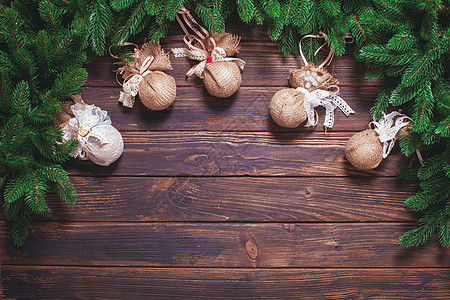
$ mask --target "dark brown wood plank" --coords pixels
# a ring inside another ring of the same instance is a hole
[[[287,77],[290,69],[302,68],[303,63],[300,57],[289,56],[285,57],[280,53],[277,43],[270,40],[264,27],[255,25],[247,26],[237,19],[230,19],[227,23],[227,31],[241,36],[240,53],[236,56],[247,62],[243,74],[242,86],[288,86]],[[363,63],[357,61],[351,54],[335,58],[327,70],[339,79],[341,86],[364,86],[377,84],[364,78],[365,68]],[[105,56],[96,60],[87,66],[89,76],[86,86],[117,86],[113,70],[116,68],[112,64],[118,60]],[[196,62],[185,58],[176,58],[171,54],[170,56],[173,70],[166,72],[176,79],[177,86],[185,86],[202,85],[202,81],[194,76],[187,80],[185,74]],[[184,47],[183,34],[178,24],[174,23],[167,37],[161,40],[162,47],[167,53],[173,48]],[[143,37],[138,37],[132,40],[139,45],[143,42]],[[322,53],[322,59],[326,54]]]
[[[450,268],[437,269],[312,269],[265,269],[261,270],[241,269],[189,269],[111,268],[59,267],[32,267],[4,266],[4,290],[2,296],[6,298],[29,299],[131,299],[285,299],[449,299]]]
[[[284,57],[280,54],[276,43],[262,40],[263,41],[248,43],[241,43],[241,51],[235,56],[243,59],[246,63],[245,67],[242,73],[242,87],[283,86],[290,86],[287,79],[290,69],[297,69],[303,66],[301,59],[291,56]],[[365,86],[372,86],[377,84],[377,82],[365,79],[365,67],[363,63],[356,61],[353,55],[346,55],[334,58],[332,64],[325,68],[340,81],[340,86],[352,86],[362,88]],[[113,63],[119,61],[106,56],[97,59],[86,67],[89,75],[85,86],[96,87],[118,87],[115,77],[115,70],[118,68]],[[176,58],[170,53],[171,64],[173,69],[165,72],[175,78],[178,87],[187,86],[203,86],[203,81],[194,75],[186,79],[186,72],[194,65],[199,62],[184,58]],[[163,48],[168,52],[173,48],[184,47],[181,41],[162,43]]]
[[[178,96],[173,105],[168,109],[161,111],[152,111],[148,109],[138,100],[133,108],[129,109],[118,104],[119,88],[83,88],[82,93],[85,103],[94,104],[108,111],[114,125],[121,131],[128,130],[136,131],[149,130],[155,131],[176,130],[240,131],[304,132],[324,132],[323,125],[325,112],[322,107],[317,108],[319,115],[319,121],[317,127],[305,128],[303,125],[294,129],[290,129],[278,126],[269,115],[269,104],[273,95],[281,88],[242,88],[235,96],[230,99],[215,98],[207,94],[203,87],[180,88],[177,90]],[[367,87],[363,89],[354,87],[342,88],[341,95],[357,113],[347,117],[337,108],[335,112],[335,123],[332,131],[359,131],[367,129],[368,124],[372,119],[369,112],[377,93],[377,87]]]
[[[315,222],[395,221],[415,221],[416,217],[404,207],[404,200],[413,194],[416,189],[415,183],[402,181],[397,178],[286,178],[250,178],[216,177],[212,178],[194,177],[175,178],[171,177],[71,177],[79,196],[77,203],[72,205],[63,202],[55,195],[49,198],[50,206],[54,212],[53,220],[68,221],[194,221],[210,222],[223,221],[255,222],[286,221]]]
[[[412,228],[414,224],[392,223],[357,223],[353,224],[339,223],[312,224],[288,223],[246,224],[232,223],[75,223],[35,222],[32,226],[32,235],[23,248],[19,250],[12,245],[7,229],[2,231],[2,258],[10,264],[125,266],[204,267],[318,267],[322,268],[331,267],[450,267],[450,249],[443,249],[434,238],[423,247],[408,249],[403,248],[397,244],[397,238],[407,230]]]
[[[219,132],[123,132],[125,148],[123,155],[117,162],[108,167],[97,166],[88,161],[72,161],[66,165],[71,174],[95,175],[172,176],[297,176],[305,177],[310,176],[396,176],[400,166],[406,163],[407,159],[396,150],[375,170],[367,171],[356,170],[344,158],[345,145],[353,133],[315,133],[301,132],[297,133]]]

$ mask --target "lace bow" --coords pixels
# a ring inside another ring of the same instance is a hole
[[[211,55],[205,50],[198,48],[193,49],[179,48],[171,49],[175,57],[187,57],[191,59],[201,61],[192,67],[186,74],[186,76],[190,76],[194,74],[203,80],[203,73],[207,62],[231,61],[235,62],[242,71],[244,69],[245,63],[242,59],[230,57],[226,57],[226,53],[224,49],[220,47],[216,47],[211,51]],[[210,41],[213,41],[212,37]]]
[[[304,101],[304,107],[307,113],[308,119],[305,127],[309,127],[317,125],[317,120],[315,120],[315,112],[314,108],[318,106],[322,106],[325,108],[326,112],[325,120],[323,124],[325,128],[325,132],[328,128],[332,128],[334,124],[334,111],[336,107],[339,107],[342,112],[347,116],[356,112],[342,99],[342,98],[327,91],[318,89],[311,92],[304,88],[299,87],[295,90],[302,92],[305,96]]]
[[[75,117],[69,120],[63,129],[63,138],[64,143],[70,139],[74,138],[78,140],[78,146],[76,151],[73,155],[74,158],[89,159],[86,150],[86,143],[93,128],[100,125],[112,125],[111,120],[106,111],[102,110],[94,105],[85,105],[77,103],[71,107]]]
[[[395,143],[399,130],[409,124],[411,120],[409,117],[396,111],[393,111],[387,115],[383,113],[382,118],[378,121],[373,121],[369,124],[369,128],[376,131],[379,139],[383,146],[383,158],[387,157],[391,151]]]
[[[152,72],[148,69],[155,58],[152,56],[148,56],[144,61],[141,66],[138,74],[134,74],[125,80],[123,84],[123,91],[120,91],[119,102],[121,102],[125,107],[132,108],[134,104],[135,100],[135,96],[136,96],[139,90],[139,86],[145,76]]]

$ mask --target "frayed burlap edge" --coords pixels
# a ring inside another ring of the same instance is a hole
[[[134,62],[129,62],[122,61],[114,64],[121,66],[117,69],[124,79],[125,78],[132,74],[140,74],[140,69],[146,58],[150,56],[154,56],[154,59],[147,70],[153,71],[157,71],[172,70],[169,54],[164,52],[160,45],[155,44],[150,42],[145,42],[140,48],[137,55],[133,55]]]
[[[62,129],[71,118],[75,117],[72,111],[71,106],[75,104],[76,103],[85,104],[83,100],[82,99],[81,95],[77,94],[79,95],[71,95],[70,97],[71,99],[67,101],[64,101],[60,103],[61,108],[61,112],[54,116],[53,123],[53,124],[58,125],[59,125]]]
[[[240,46],[239,48],[240,39],[241,39],[239,36],[228,33],[224,33],[222,34],[215,34],[212,36],[214,40],[216,43],[216,47],[219,47],[224,49],[226,53],[226,56],[229,57],[239,53]],[[207,42],[207,49],[209,53],[213,50],[213,46],[211,42]]]
[[[292,87],[296,88],[299,87],[305,88],[310,92],[317,89],[322,89],[334,94],[339,94],[339,90],[337,84],[340,82],[335,78],[327,71],[323,68],[319,68],[310,62],[309,64],[299,69],[293,69],[289,71],[289,81]],[[307,82],[304,78],[299,76],[300,74],[308,72],[306,71],[315,72],[320,76],[320,80],[316,86],[312,85],[307,89],[305,86]]]

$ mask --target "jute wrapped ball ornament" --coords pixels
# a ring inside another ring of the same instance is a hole
[[[176,97],[176,86],[175,79],[171,76],[161,71],[154,71],[149,74],[145,76],[139,86],[139,97],[142,103],[148,108],[152,110],[163,110],[167,108],[172,105]]]
[[[203,82],[209,94],[216,97],[221,98],[226,98],[231,96],[237,92],[240,86],[241,82],[241,73],[239,68],[236,63],[232,62],[220,61],[215,62],[210,62],[205,65],[204,76]]]
[[[185,33],[183,40],[188,48],[175,48],[171,50],[175,57],[186,57],[199,62],[190,69],[186,74],[187,77],[194,75],[202,79],[208,93],[215,97],[224,98],[228,98],[237,92],[240,86],[242,79],[241,72],[246,64],[242,59],[231,57],[239,52],[240,37],[228,33],[212,35],[204,28],[198,24],[190,13],[185,7],[181,7],[176,17],[177,20]],[[192,29],[194,34],[189,33],[188,28]]]
[[[361,170],[368,170],[373,169],[379,166],[383,159],[387,157],[391,151],[395,143],[396,139],[401,138],[406,131],[411,118],[398,112],[392,112],[389,114],[384,116],[378,121],[374,121],[369,124],[369,129],[367,129],[354,135],[348,140],[345,151],[345,157],[353,166]]]
[[[354,166],[359,169],[363,170],[367,170],[376,168],[380,164],[383,159],[383,147],[378,137],[377,132],[372,129],[368,129],[354,135],[348,140],[345,151],[345,155],[348,161]]]
[[[278,92],[274,95],[270,103],[270,114],[273,120],[279,125],[283,127],[293,128],[299,126],[302,122],[306,121],[305,127],[315,126],[318,121],[318,116],[314,108],[318,106],[323,106],[326,111],[325,120],[323,124],[326,130],[333,127],[334,121],[334,111],[337,106],[346,116],[355,113],[351,108],[339,95],[338,80],[325,70],[323,66],[330,63],[334,52],[330,50],[328,57],[318,66],[308,62],[303,53],[301,45],[301,41],[306,37],[325,38],[325,43],[319,49],[326,45],[327,41],[327,35],[323,33],[319,35],[310,35],[303,37],[299,44],[300,53],[305,65],[300,69],[290,70],[288,79],[291,85],[295,89],[285,89]]]
[[[118,69],[124,80],[123,89],[120,94],[119,101],[126,107],[131,108],[134,104],[134,97],[138,94],[141,101],[146,107],[152,110],[163,110],[172,105],[176,97],[176,86],[175,79],[162,71],[172,69],[169,57],[159,45],[148,42],[139,47],[141,48],[136,47],[135,51],[132,57],[134,61],[129,63],[124,61],[120,63],[123,66]]]
[[[273,120],[279,125],[283,127],[292,128],[298,127],[302,123],[306,120],[308,116],[304,107],[304,94],[300,92],[295,89],[283,89],[275,93],[270,103],[270,114]]]

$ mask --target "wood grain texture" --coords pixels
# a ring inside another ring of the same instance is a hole
[[[243,78],[241,86],[251,86],[255,87],[268,86],[288,86],[287,78],[291,69],[301,68],[304,64],[300,58],[290,55],[285,57],[280,53],[277,43],[270,40],[266,29],[262,26],[246,26],[239,21],[231,20],[226,31],[241,36],[240,51],[236,56],[244,60],[246,65],[242,73]],[[364,79],[365,67],[363,63],[356,61],[353,55],[348,54],[340,57],[335,57],[331,65],[325,68],[339,80],[341,86],[372,86],[378,83]],[[89,75],[86,86],[107,86],[114,87],[118,86],[116,82],[114,73],[115,67],[113,63],[119,61],[107,56],[98,59],[87,66]],[[175,78],[177,86],[203,86],[202,80],[194,76],[186,79],[185,73],[197,62],[186,58],[176,58],[170,53],[171,62],[173,70],[166,72]],[[183,33],[176,23],[171,29],[167,37],[161,40],[161,45],[168,54],[172,48],[186,47],[183,41]],[[140,46],[144,41],[141,36],[132,40]],[[321,61],[325,58],[327,53],[321,52]],[[351,45],[347,49],[351,52]]]
[[[406,163],[407,159],[396,150],[375,170],[367,171],[357,170],[348,163],[344,157],[344,151],[346,143],[353,133],[308,133],[304,132],[294,133],[225,132],[161,132],[123,132],[125,148],[122,157],[115,163],[108,167],[97,166],[88,161],[72,161],[65,165],[71,174],[94,175],[173,176],[297,176],[303,177],[308,176],[396,176],[400,166]]]
[[[205,89],[201,86],[189,88],[177,88],[177,98],[171,108],[161,111],[152,111],[148,109],[138,100],[132,110],[118,104],[119,88],[85,88],[81,91],[84,101],[89,104],[94,104],[108,111],[114,126],[122,131],[142,131],[146,130],[157,131],[190,130],[225,131],[261,131],[284,132],[308,132],[315,131],[324,132],[323,124],[325,116],[325,111],[322,107],[318,107],[319,119],[318,125],[307,129],[302,125],[294,130],[278,126],[269,115],[269,104],[272,97],[281,88],[241,88],[236,95],[228,99],[216,98],[208,95]],[[368,124],[372,121],[369,111],[373,105],[377,92],[377,87],[367,87],[363,89],[352,87],[342,88],[341,95],[357,113],[347,117],[337,108],[335,112],[335,123],[331,131],[361,131],[367,129]]]
[[[216,223],[86,223],[35,222],[32,228],[32,236],[23,248],[19,250],[12,246],[7,230],[2,230],[2,258],[10,264],[34,265],[135,266],[187,267],[255,267],[260,268],[275,267],[279,268],[292,267],[398,267],[402,266],[419,267],[450,267],[450,249],[443,249],[433,239],[425,247],[406,249],[398,245],[397,239],[404,231],[412,229],[413,224],[395,223],[328,223],[322,224],[268,223],[264,224]]]
[[[289,86],[288,79],[290,69],[298,69],[302,67],[303,63],[300,58],[296,58],[292,56],[283,57],[279,52],[276,43],[268,41],[256,42],[242,42],[240,52],[235,56],[243,59],[246,63],[245,67],[242,73],[242,87],[270,87]],[[364,78],[364,65],[356,60],[353,55],[345,55],[343,56],[334,58],[332,64],[326,68],[329,72],[339,80],[339,86],[346,87],[350,86],[360,88],[377,85],[377,81],[370,81]],[[87,70],[89,74],[86,86],[91,87],[119,87],[115,77],[115,71],[117,67],[113,64],[119,61],[112,58],[106,57],[102,57],[95,60],[94,63],[87,66]],[[194,65],[199,62],[184,58],[176,58],[170,53],[171,64],[173,69],[165,72],[175,78],[177,87],[182,87],[203,86],[202,80],[194,75],[186,79],[186,72]],[[173,42],[164,42],[161,44],[165,51],[169,52],[171,48],[183,47],[182,38],[180,35],[180,40]]]
[[[3,298],[32,299],[151,299],[311,299],[449,299],[450,269],[370,269],[355,270],[351,269],[262,269],[258,270],[240,269],[189,269],[109,268],[35,267],[5,266],[3,271],[5,287],[2,294]]]
[[[76,204],[65,204],[55,195],[49,198],[50,206],[54,212],[53,220],[68,221],[152,221],[221,222],[225,221],[254,222],[286,221],[315,222],[414,221],[416,216],[404,208],[404,200],[413,194],[416,189],[415,184],[394,178],[277,178],[219,177],[215,178],[193,177],[75,177],[70,178],[76,187],[79,198]]]

